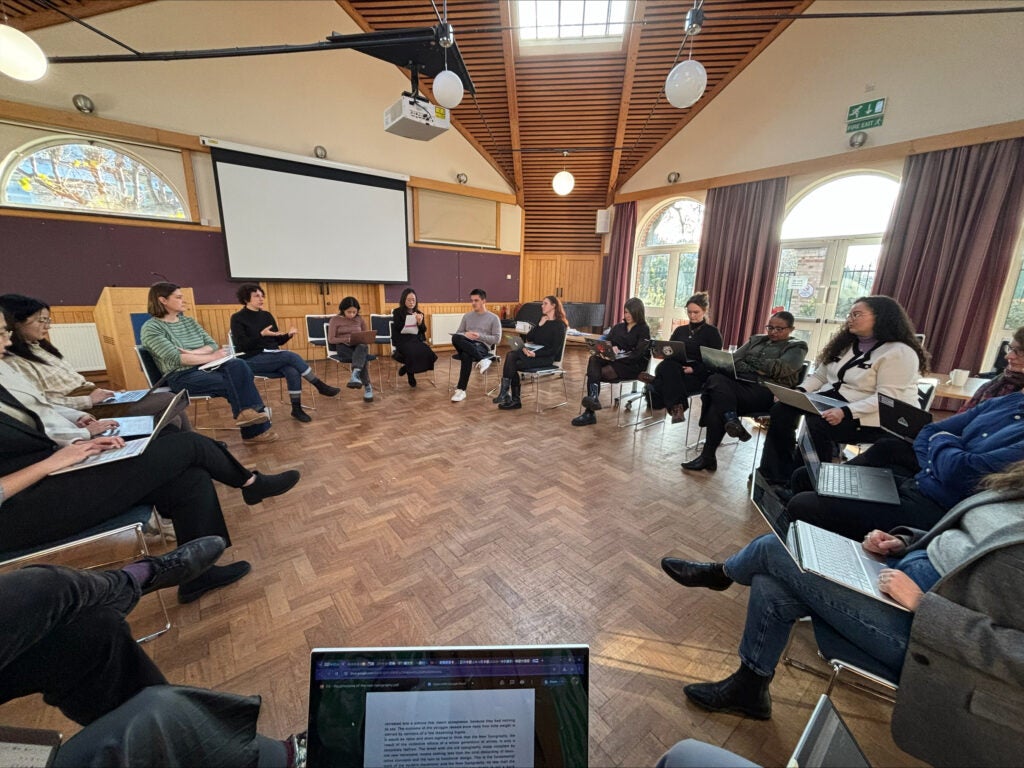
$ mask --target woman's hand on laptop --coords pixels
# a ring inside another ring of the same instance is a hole
[[[38,466],[44,465],[47,473],[53,472],[79,463],[91,456],[96,455],[107,449],[102,442],[112,438],[101,438],[94,440],[79,440],[54,452]]]
[[[885,556],[893,556],[901,554],[905,548],[904,542],[899,538],[881,530],[875,529],[868,533],[863,540],[862,545],[865,550],[874,554]]]
[[[881,591],[887,594],[899,604],[911,611],[916,610],[924,593],[908,575],[901,571],[885,568],[880,571],[878,587]]]
[[[101,437],[97,437],[88,442],[100,446],[100,452],[117,449],[124,446],[125,442],[123,438],[115,436],[105,436]]]
[[[96,437],[110,430],[117,428],[118,424],[117,420],[107,419],[97,420],[86,423],[84,426],[92,437]]]
[[[101,388],[97,388],[88,394],[93,404],[98,404],[109,398],[115,394],[113,391]]]
[[[821,413],[821,417],[829,424],[833,426],[837,425],[845,419],[845,414],[841,408],[831,408]]]

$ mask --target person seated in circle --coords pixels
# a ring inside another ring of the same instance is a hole
[[[407,376],[409,387],[416,387],[417,383],[415,374],[433,370],[437,356],[426,342],[426,327],[424,315],[419,309],[417,295],[414,289],[410,287],[402,291],[398,306],[392,311],[392,345],[396,348],[393,357],[401,366],[398,370],[398,376]]]
[[[717,467],[716,451],[726,434],[745,440],[751,438],[738,418],[745,414],[769,410],[774,402],[773,393],[761,383],[767,381],[783,386],[793,387],[798,383],[807,349],[806,341],[790,338],[794,327],[794,316],[785,310],[772,315],[767,324],[765,334],[755,334],[733,354],[737,379],[722,373],[712,373],[708,378],[701,394],[702,407],[699,424],[707,429],[706,439],[701,453],[693,460],[682,463],[682,469],[694,471],[715,471]]]
[[[617,355],[625,353],[613,361],[606,360],[596,355],[589,356],[586,377],[586,393],[581,402],[583,412],[571,421],[572,426],[594,425],[597,421],[595,411],[602,409],[599,397],[602,382],[616,382],[624,380],[635,380],[647,367],[650,357],[649,343],[651,337],[649,327],[645,319],[645,308],[641,299],[634,297],[625,302],[622,321],[611,328],[607,336]]]
[[[551,367],[562,352],[568,323],[562,304],[556,296],[548,295],[541,302],[541,320],[524,336],[527,342],[541,345],[539,349],[533,350],[524,347],[520,350],[510,351],[505,359],[502,372],[501,388],[499,394],[493,401],[501,410],[521,409],[521,383],[519,372]]]
[[[320,380],[306,361],[295,352],[279,349],[296,335],[297,329],[293,327],[286,332],[280,332],[274,316],[264,309],[265,293],[259,285],[254,283],[243,283],[235,294],[244,307],[232,315],[230,323],[233,344],[240,357],[246,362],[255,374],[263,376],[284,377],[287,385],[292,417],[303,423],[311,422],[311,418],[303,408],[301,403],[302,379],[309,381],[320,394],[330,397],[337,396],[341,390]]]
[[[357,299],[352,296],[346,296],[339,304],[339,313],[331,318],[328,326],[327,343],[333,346],[338,360],[351,363],[351,374],[347,387],[351,389],[364,388],[363,398],[364,402],[372,402],[374,397],[368,366],[369,347],[366,343],[351,344],[351,333],[366,332],[367,323],[360,313],[361,307]]]
[[[637,378],[649,385],[652,409],[668,408],[672,424],[684,422],[689,397],[700,392],[709,374],[701,359],[700,348],[722,349],[723,343],[720,331],[707,320],[709,304],[707,292],[697,292],[687,300],[685,307],[690,323],[676,327],[669,341],[686,343],[686,359],[678,356],[667,357],[658,364],[653,375],[643,371]]]
[[[855,300],[844,325],[830,340],[818,355],[816,368],[796,389],[828,397],[846,404],[828,409],[818,416],[777,401],[770,409],[770,420],[759,468],[765,479],[774,484],[786,485],[798,463],[796,448],[796,430],[802,416],[822,462],[833,461],[836,443],[873,443],[885,434],[878,424],[878,393],[915,405],[919,404],[917,381],[926,369],[927,355],[914,335],[914,328],[900,304],[888,296],[864,296]]]
[[[175,396],[166,392],[154,392],[135,402],[114,405],[104,404],[105,400],[115,395],[113,391],[99,387],[73,368],[48,338],[48,330],[51,323],[50,306],[43,301],[17,294],[0,295],[0,311],[5,316],[7,326],[11,333],[11,343],[3,360],[36,386],[51,404],[87,412],[100,419],[116,418],[120,416],[161,416]],[[181,402],[170,424],[179,431],[192,431],[187,412],[187,403]]]
[[[140,334],[142,345],[153,357],[161,373],[167,376],[167,384],[174,393],[187,389],[192,394],[227,398],[236,422],[246,443],[264,443],[278,440],[278,435],[271,430],[270,418],[254,381],[252,369],[240,359],[227,359],[212,370],[202,370],[201,366],[224,358],[228,355],[196,320],[183,314],[186,301],[179,285],[169,282],[157,282],[150,287],[147,308],[151,317],[143,324]]]

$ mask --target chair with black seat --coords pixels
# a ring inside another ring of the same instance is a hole
[[[252,371],[254,381],[262,385],[264,403],[270,400],[268,388],[268,382],[271,380],[277,380],[279,384],[279,400],[282,404],[291,402],[285,396],[284,384],[285,376],[281,373],[277,372],[262,374]],[[316,399],[317,393],[315,387],[309,384],[310,405],[303,404],[302,407],[308,410],[316,410]],[[228,349],[233,355],[235,352],[235,348],[230,330],[228,336]]]
[[[134,346],[142,370],[150,387],[154,386],[160,379],[162,375],[158,366],[152,355],[142,344]],[[199,427],[198,408],[198,402],[203,401],[210,402],[214,396],[205,394],[195,395],[188,393],[188,402],[194,407],[191,419],[193,423],[193,429],[200,431],[215,431],[219,429],[235,429],[234,424],[230,427]],[[168,387],[158,391],[170,391]]]
[[[389,314],[370,314],[370,325],[376,336],[375,342],[377,345],[386,346],[388,351],[387,357],[383,355],[383,350],[381,350],[382,354],[378,356],[379,361],[377,365],[382,366],[386,360],[388,368],[387,376],[382,375],[382,380],[391,381],[391,372],[395,349],[392,343],[391,333],[393,317]]]
[[[501,357],[497,350],[500,339],[499,342],[489,346],[489,354],[488,358],[491,362],[490,366],[481,374],[483,381],[483,387],[485,394],[489,396],[493,394],[494,388],[488,387],[488,375],[491,369],[500,370],[501,364]],[[461,365],[461,353],[456,352],[449,359],[448,384],[447,388],[450,393],[454,388],[452,385],[453,361],[459,361]]]
[[[538,413],[567,405],[568,401],[567,387],[565,381],[565,371],[563,364],[567,335],[563,339],[561,348],[551,366],[548,367],[518,372],[522,383],[533,383],[535,392],[535,412]],[[555,378],[560,379],[563,385],[563,400],[553,405],[549,405],[542,408],[540,400],[540,385],[542,381],[554,380]]]
[[[325,349],[325,357],[327,356],[328,348],[326,337],[326,325],[333,315],[328,315],[320,314],[318,315],[305,315],[305,322],[307,337],[307,341],[310,346]],[[327,365],[325,364],[324,376],[327,377]]]
[[[350,374],[352,369],[352,365],[351,360],[345,360],[340,358],[337,349],[337,345],[326,342],[326,352],[327,360],[335,363],[341,366],[348,366]],[[378,361],[378,385],[379,391],[383,391],[383,370],[377,356],[368,352],[366,357],[367,371],[367,379],[372,385],[372,379],[369,373],[369,364],[374,361]],[[329,323],[324,323],[323,328],[323,333],[325,341],[327,340]],[[341,376],[339,367],[338,385],[342,387]]]
[[[150,554],[144,533],[144,527],[153,513],[153,506],[139,505],[98,525],[80,532],[72,536],[26,548],[0,550],[0,572],[19,569],[26,566],[43,563],[65,565],[85,569],[113,567],[146,557]],[[157,591],[156,595],[163,618],[163,626],[136,639],[142,644],[170,630],[171,622],[162,596]]]

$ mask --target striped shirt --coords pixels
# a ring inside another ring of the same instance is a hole
[[[155,317],[149,319],[143,324],[140,335],[142,344],[154,358],[162,374],[166,374],[195,367],[181,362],[181,350],[193,351],[208,347],[213,350],[219,349],[220,345],[191,317],[180,315],[176,323],[168,323]]]

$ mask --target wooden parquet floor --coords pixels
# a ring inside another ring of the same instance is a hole
[[[174,629],[145,647],[173,682],[263,695],[260,731],[279,738],[305,727],[309,652],[315,646],[588,643],[592,650],[589,762],[594,766],[651,766],[674,741],[689,737],[711,741],[767,765],[784,765],[824,685],[823,680],[781,665],[773,685],[774,718],[766,723],[707,713],[687,704],[681,689],[688,682],[721,678],[734,671],[747,591],[737,586],[723,593],[683,589],[662,574],[658,560],[668,554],[697,559],[722,559],[765,529],[746,498],[754,442],[720,448],[718,473],[683,474],[686,424],[635,432],[615,427],[615,412],[605,408],[596,427],[573,428],[585,359],[582,350],[568,350],[570,406],[535,415],[528,388],[523,411],[501,412],[485,397],[475,372],[465,403],[450,403],[446,391],[447,353],[441,353],[436,389],[422,375],[415,391],[402,382],[371,404],[362,403],[360,390],[344,390],[337,399],[318,398],[312,424],[298,424],[279,403],[275,425],[283,440],[263,447],[244,447],[236,433],[219,432],[243,461],[268,473],[296,467],[304,476],[292,493],[249,508],[232,488],[219,489],[234,544],[223,560],[248,559],[254,571],[241,582],[184,607],[170,602]],[[888,728],[891,707],[843,686],[834,698],[874,765],[917,765],[893,745]],[[36,696],[0,707],[0,722],[77,730]],[[815,656],[807,627],[799,627],[795,651],[806,660]],[[152,617],[156,607],[150,597],[136,611],[142,621]]]

